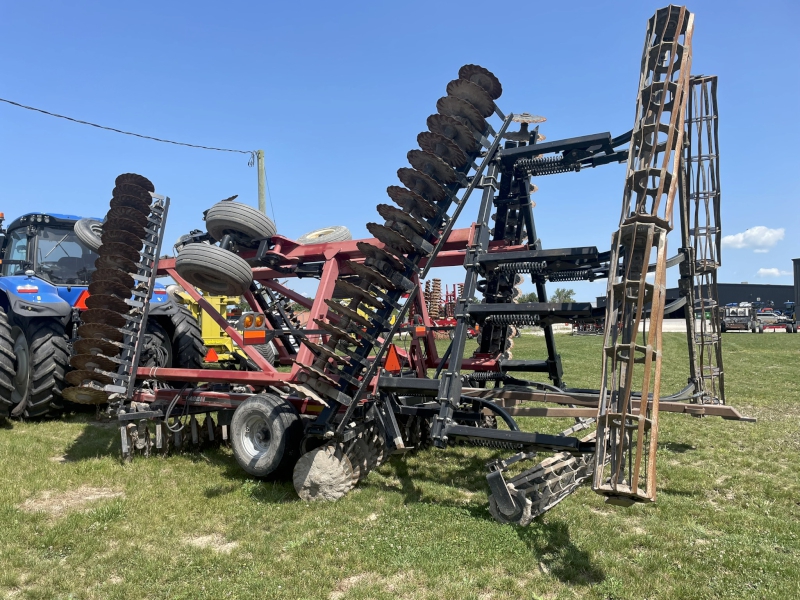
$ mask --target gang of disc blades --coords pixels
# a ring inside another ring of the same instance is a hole
[[[121,328],[125,326],[126,320],[121,314],[103,309],[90,309],[81,313],[81,319],[84,324],[103,324],[117,328]]]
[[[98,338],[83,338],[74,342],[73,346],[75,354],[102,354],[106,356],[113,357],[118,356],[121,351],[121,347],[109,341]]]
[[[396,287],[391,281],[378,271],[361,263],[357,263],[352,261],[346,261],[346,263],[355,273],[368,280],[375,282],[377,285],[389,290],[394,289]]]
[[[101,323],[84,323],[78,328],[77,333],[79,337],[85,339],[94,338],[116,342],[122,342],[124,338],[124,333],[115,327]]]
[[[77,404],[94,405],[105,404],[108,400],[108,394],[101,390],[95,388],[81,386],[83,387],[71,387],[67,388],[62,391],[62,396],[69,401]]]
[[[497,100],[502,94],[502,86],[496,76],[485,68],[478,65],[469,64],[461,67],[458,74],[459,78],[467,80],[481,87],[490,95],[493,100]]]
[[[99,294],[95,295],[90,295],[86,301],[86,306],[91,309],[102,309],[121,314],[127,313],[131,308],[125,301],[115,296],[106,294]]]
[[[329,308],[338,314],[347,318],[363,327],[369,327],[373,324],[368,319],[358,314],[358,312],[351,309],[330,299],[326,299],[325,302]]]
[[[108,269],[115,270],[119,270],[125,273],[135,273],[137,269],[137,264],[121,256],[114,256],[104,255],[95,260],[95,267],[99,270],[104,270]]]
[[[108,280],[117,282],[123,285],[130,290],[135,286],[135,280],[129,274],[116,269],[96,269],[92,274],[91,278],[92,282]]]
[[[407,158],[410,164],[417,170],[435,179],[439,182],[445,185],[451,184],[457,181],[457,176],[454,170],[444,161],[435,155],[426,151],[414,149],[407,153]]]
[[[121,207],[130,208],[138,211],[147,216],[149,216],[151,212],[151,205],[134,196],[122,195],[123,196],[113,197],[109,203],[110,208],[117,208]]]
[[[100,281],[93,282],[89,285],[88,289],[90,296],[99,295],[112,295],[124,300],[130,298],[132,294],[130,289],[116,281],[112,280],[102,280]]]
[[[112,229],[104,232],[101,236],[101,240],[103,244],[117,243],[121,243],[133,248],[138,252],[142,249],[144,242],[142,239],[124,230]]]
[[[455,143],[461,150],[469,155],[473,155],[479,151],[480,145],[468,127],[459,121],[449,116],[440,114],[428,116],[427,123],[430,132],[439,134]]]
[[[367,223],[367,230],[377,239],[383,243],[395,253],[406,254],[410,254],[417,250],[415,246],[404,236],[398,232],[383,225],[375,223]]]
[[[144,228],[148,224],[148,217],[136,209],[125,207],[115,207],[117,208],[112,208],[108,211],[106,219],[107,222],[122,218],[133,221]]]
[[[154,184],[147,178],[141,175],[133,173],[126,173],[118,176],[115,180],[115,185],[132,184],[143,188],[147,191],[151,193],[155,192]]]
[[[96,354],[78,354],[80,355],[75,355],[70,358],[70,365],[74,368],[80,370],[88,370],[99,369],[103,371],[115,371],[117,368],[117,364],[109,358],[105,356]]]
[[[330,377],[328,374],[312,365],[305,365],[296,361],[293,361],[297,364],[304,368],[318,378],[324,379],[328,383],[332,386],[337,385],[337,381]]]
[[[471,127],[476,133],[483,134],[487,131],[488,125],[478,109],[466,101],[454,96],[446,96],[439,99],[436,106],[439,113],[452,117]]]
[[[357,248],[367,257],[386,262],[392,266],[396,270],[401,272],[404,271],[404,266],[396,257],[386,251],[366,242],[357,242]],[[373,306],[376,308],[382,308],[382,306]]]
[[[417,219],[412,215],[401,210],[393,206],[386,204],[380,204],[376,207],[378,212],[385,220],[393,220],[407,225],[419,235],[424,236],[428,231],[428,227]]]
[[[379,309],[385,308],[385,304],[367,291],[345,280],[340,280],[336,282],[334,297],[340,297],[355,298],[368,305],[374,308]]]
[[[412,168],[404,167],[397,170],[397,174],[401,182],[410,190],[422,196],[433,203],[438,203],[446,197],[446,192],[433,178]]]
[[[74,386],[81,386],[90,382],[96,382],[101,385],[108,385],[113,383],[113,379],[110,377],[104,374],[86,370],[72,370],[66,374],[65,378],[68,383]]]
[[[141,257],[139,251],[132,247],[120,242],[114,242],[101,245],[97,252],[101,256],[118,256],[123,257],[132,262],[138,262]]]
[[[387,193],[392,200],[402,208],[410,212],[415,212],[424,218],[432,218],[438,214],[438,208],[420,195],[403,187],[394,185],[387,188]]]
[[[467,161],[467,156],[453,141],[437,133],[426,131],[418,134],[417,141],[422,149],[440,158],[453,168],[458,169],[464,166]]]
[[[493,99],[486,90],[472,82],[464,79],[457,79],[448,83],[446,90],[447,94],[459,98],[468,102],[476,108],[484,118],[491,116],[495,109]]]
[[[103,223],[103,231],[125,231],[134,235],[138,238],[142,238],[145,236],[146,232],[144,227],[129,219],[116,217]]]

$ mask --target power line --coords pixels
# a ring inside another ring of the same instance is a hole
[[[94,123],[51,112],[38,108],[25,105],[8,99],[0,98],[0,101],[17,107],[80,124],[91,126],[100,129],[158,142],[193,148],[224,152],[244,154],[249,155],[248,166],[253,167],[256,161],[256,151],[220,148],[174,141],[122,130],[115,128]],[[271,193],[265,168],[265,177],[267,192],[274,221],[276,222],[274,207],[272,203]]]
[[[8,104],[54,117],[63,119],[80,124],[86,125],[105,130],[149,140],[181,146],[208,150],[234,153],[247,154],[251,156],[248,165],[253,166],[255,151],[219,148],[174,141],[122,130],[90,122],[51,112],[38,108],[29,106],[2,98],[0,98],[0,102],[4,102]]]

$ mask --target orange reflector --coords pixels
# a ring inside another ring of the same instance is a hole
[[[243,334],[243,339],[245,344],[249,345],[258,344],[266,344],[266,332],[263,330],[253,330],[249,331],[245,330]]]
[[[385,370],[392,373],[401,373],[401,364],[396,345],[391,344],[388,350],[384,366]]]
[[[248,328],[252,327],[254,319],[253,315],[249,314],[244,317],[244,328]]]
[[[424,337],[426,334],[426,327],[422,326],[418,326],[416,327],[415,328],[415,337]]]
[[[90,297],[88,290],[83,290],[75,303],[75,307],[81,310],[85,310],[88,308],[86,304],[86,300]]]
[[[264,323],[264,315],[260,314],[255,317],[255,326],[258,327],[263,327]]]
[[[205,357],[205,362],[212,363],[218,362],[219,358],[217,352],[212,348],[210,349],[209,349]]]

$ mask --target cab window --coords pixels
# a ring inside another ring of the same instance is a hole
[[[23,274],[26,267],[23,263],[29,260],[27,255],[28,241],[26,233],[26,228],[21,228],[13,231],[10,235],[2,267],[2,274],[8,276],[8,275]],[[29,264],[27,268],[31,268]]]

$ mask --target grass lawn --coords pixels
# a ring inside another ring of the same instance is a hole
[[[359,598],[452,598],[457,600],[503,598],[800,598],[800,335],[725,334],[724,345],[728,402],[759,421],[751,424],[662,413],[658,461],[658,503],[623,509],[607,506],[586,486],[529,527],[520,529],[495,523],[488,513],[483,463],[496,454],[486,449],[456,448],[395,457],[337,503],[311,505],[298,501],[291,484],[254,481],[239,470],[228,448],[139,460],[125,466],[119,461],[117,429],[96,423],[87,415],[73,415],[55,422],[11,423],[0,429],[0,465],[5,479],[0,491],[0,592],[6,598],[300,598],[345,600]],[[601,338],[558,336],[568,385],[598,387]],[[665,334],[664,393],[682,388],[688,375],[683,334]],[[515,358],[543,356],[544,339],[528,335],[517,339]],[[566,422],[525,419],[525,428],[557,432]]]

